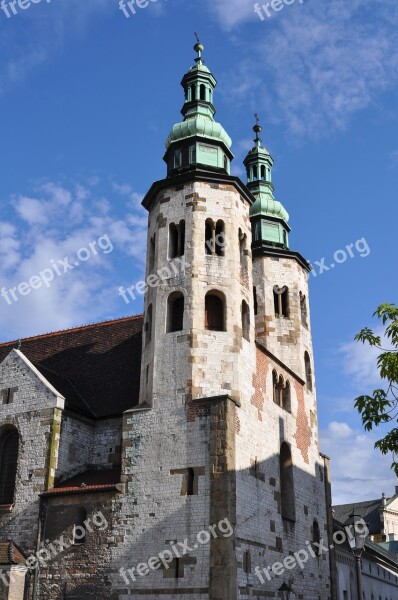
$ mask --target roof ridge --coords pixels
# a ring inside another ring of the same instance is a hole
[[[87,324],[55,331],[36,335],[24,338],[21,338],[21,341],[28,341],[37,339],[41,338],[50,337],[58,335],[69,332],[87,329],[92,327],[105,326],[112,323],[120,322],[129,320],[142,318],[144,314],[140,313],[142,314],[133,315],[92,323]],[[0,343],[0,348],[13,344],[15,344],[18,340],[15,339]]]

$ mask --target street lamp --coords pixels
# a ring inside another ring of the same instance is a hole
[[[365,544],[368,529],[361,516],[353,514],[351,514],[347,523],[348,524],[353,526],[354,530],[349,537],[349,543],[352,553],[356,560],[357,588],[358,596],[358,600],[363,600],[362,582],[361,559]],[[359,523],[361,527],[358,527]]]
[[[278,590],[280,597],[281,600],[289,600],[290,593],[291,591],[291,587],[284,582]]]

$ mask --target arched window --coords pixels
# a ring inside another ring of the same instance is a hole
[[[191,101],[194,101],[195,99],[195,86],[193,85],[190,86],[191,94]]]
[[[181,331],[183,328],[184,302],[184,295],[180,292],[173,292],[168,299],[167,322],[167,332],[172,332]]]
[[[239,228],[238,234],[239,240],[240,263],[241,269],[241,275],[246,276],[248,269],[248,260],[247,239],[247,235]]]
[[[147,316],[145,326],[145,343],[147,344],[151,341],[152,337],[152,323],[153,317],[152,319],[153,308],[151,303],[148,307],[147,312]]]
[[[288,289],[286,286],[280,287],[275,285],[273,289],[274,301],[274,305],[275,315],[279,317],[289,317],[289,302]]]
[[[280,473],[280,491],[281,511],[281,515],[283,519],[289,520],[295,522],[295,505],[294,482],[292,457],[290,449],[287,443],[283,442],[281,446],[279,459]]]
[[[307,317],[308,317],[307,312],[307,306],[306,297],[300,292],[299,297],[300,295],[300,304],[301,318],[302,324],[306,327],[308,326]]]
[[[283,389],[282,396],[282,406],[286,411],[291,412],[291,390],[289,381],[286,381],[285,386]]]
[[[243,299],[242,304],[241,310],[242,324],[242,332],[243,338],[247,340],[248,341],[250,341],[250,311],[249,306]]]
[[[253,168],[253,180],[257,180],[258,178],[258,170],[256,165],[254,165]]]
[[[215,233],[215,251],[216,255],[220,256],[224,256],[225,238],[224,228],[224,224],[223,221],[219,220],[216,224]]]
[[[169,258],[172,259],[178,257],[183,256],[185,251],[185,221],[181,220],[178,224],[170,223],[169,228]]]
[[[12,504],[14,500],[15,487],[17,471],[17,467],[19,443],[19,436],[18,431],[14,428],[8,428],[3,433],[0,439],[0,504]]]
[[[177,227],[175,223],[170,223],[169,228],[169,258],[171,259],[177,257],[178,247],[178,231]]]
[[[274,403],[279,404],[279,400],[278,383],[278,377],[276,372],[275,369],[272,373],[273,383],[273,399]]]
[[[319,545],[321,540],[320,530],[318,522],[315,518],[312,527],[312,547],[314,552],[319,556],[320,554],[320,549]]]
[[[265,180],[266,178],[266,176],[265,165],[262,165],[261,168],[261,180]]]
[[[216,223],[211,219],[207,219],[205,223],[205,254],[210,255],[224,256],[225,238],[224,226],[224,222],[220,220]]]
[[[207,255],[211,255],[214,254],[215,246],[215,240],[213,240],[213,222],[211,219],[207,219],[205,223],[205,251]],[[215,229],[214,232],[215,234]]]
[[[73,545],[81,545],[85,543],[86,539],[86,531],[87,511],[83,508],[79,508],[77,516],[75,522],[73,530]]]
[[[279,376],[277,388],[277,397],[278,401],[277,403],[281,408],[283,405],[283,394],[284,384],[284,380],[282,376]]]
[[[202,100],[206,100],[206,89],[204,84],[201,84],[200,87],[200,99]]]
[[[225,300],[223,295],[218,292],[207,292],[205,299],[205,327],[207,330],[218,331],[225,331]]]
[[[306,383],[309,390],[312,391],[313,387],[312,378],[312,371],[310,358],[308,352],[306,351],[304,355]]]

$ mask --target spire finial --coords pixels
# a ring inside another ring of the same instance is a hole
[[[253,130],[256,134],[255,142],[260,141],[259,134],[262,130],[262,126],[260,125],[260,121],[259,117],[257,113],[255,113],[256,124],[254,125]]]
[[[197,52],[198,56],[195,60],[197,63],[201,64],[202,62],[202,53],[204,49],[204,47],[202,43],[200,41],[198,34],[195,32],[194,32],[197,42],[194,47],[195,52]]]

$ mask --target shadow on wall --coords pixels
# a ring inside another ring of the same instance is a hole
[[[298,598],[327,598],[330,594],[329,567],[330,553],[324,553],[314,558],[309,550],[322,540],[329,547],[327,525],[323,501],[325,486],[323,466],[319,465],[316,478],[293,466],[288,445],[282,445],[282,453],[238,472],[230,471],[219,474],[215,483],[211,481],[209,464],[201,465],[194,461],[189,469],[176,469],[173,474],[154,471],[151,475],[159,494],[134,494],[141,486],[138,477],[131,476],[129,497],[119,495],[112,500],[89,495],[80,497],[80,503],[91,503],[87,510],[102,510],[110,521],[109,529],[103,532],[87,533],[86,543],[68,549],[40,572],[40,600],[129,599],[143,597],[154,600],[160,597],[168,600],[178,595],[189,594],[189,598],[218,598],[232,600],[242,599],[272,595],[286,580]],[[215,505],[209,501],[220,488],[220,484],[230,493]],[[299,552],[295,567],[283,568],[283,560]],[[71,502],[70,497],[58,500],[60,512],[65,511],[65,502]],[[235,488],[238,498],[238,516],[234,499]],[[52,509],[52,519],[56,519],[57,510]],[[62,532],[71,534],[70,527]],[[221,595],[214,596],[218,588]]]

